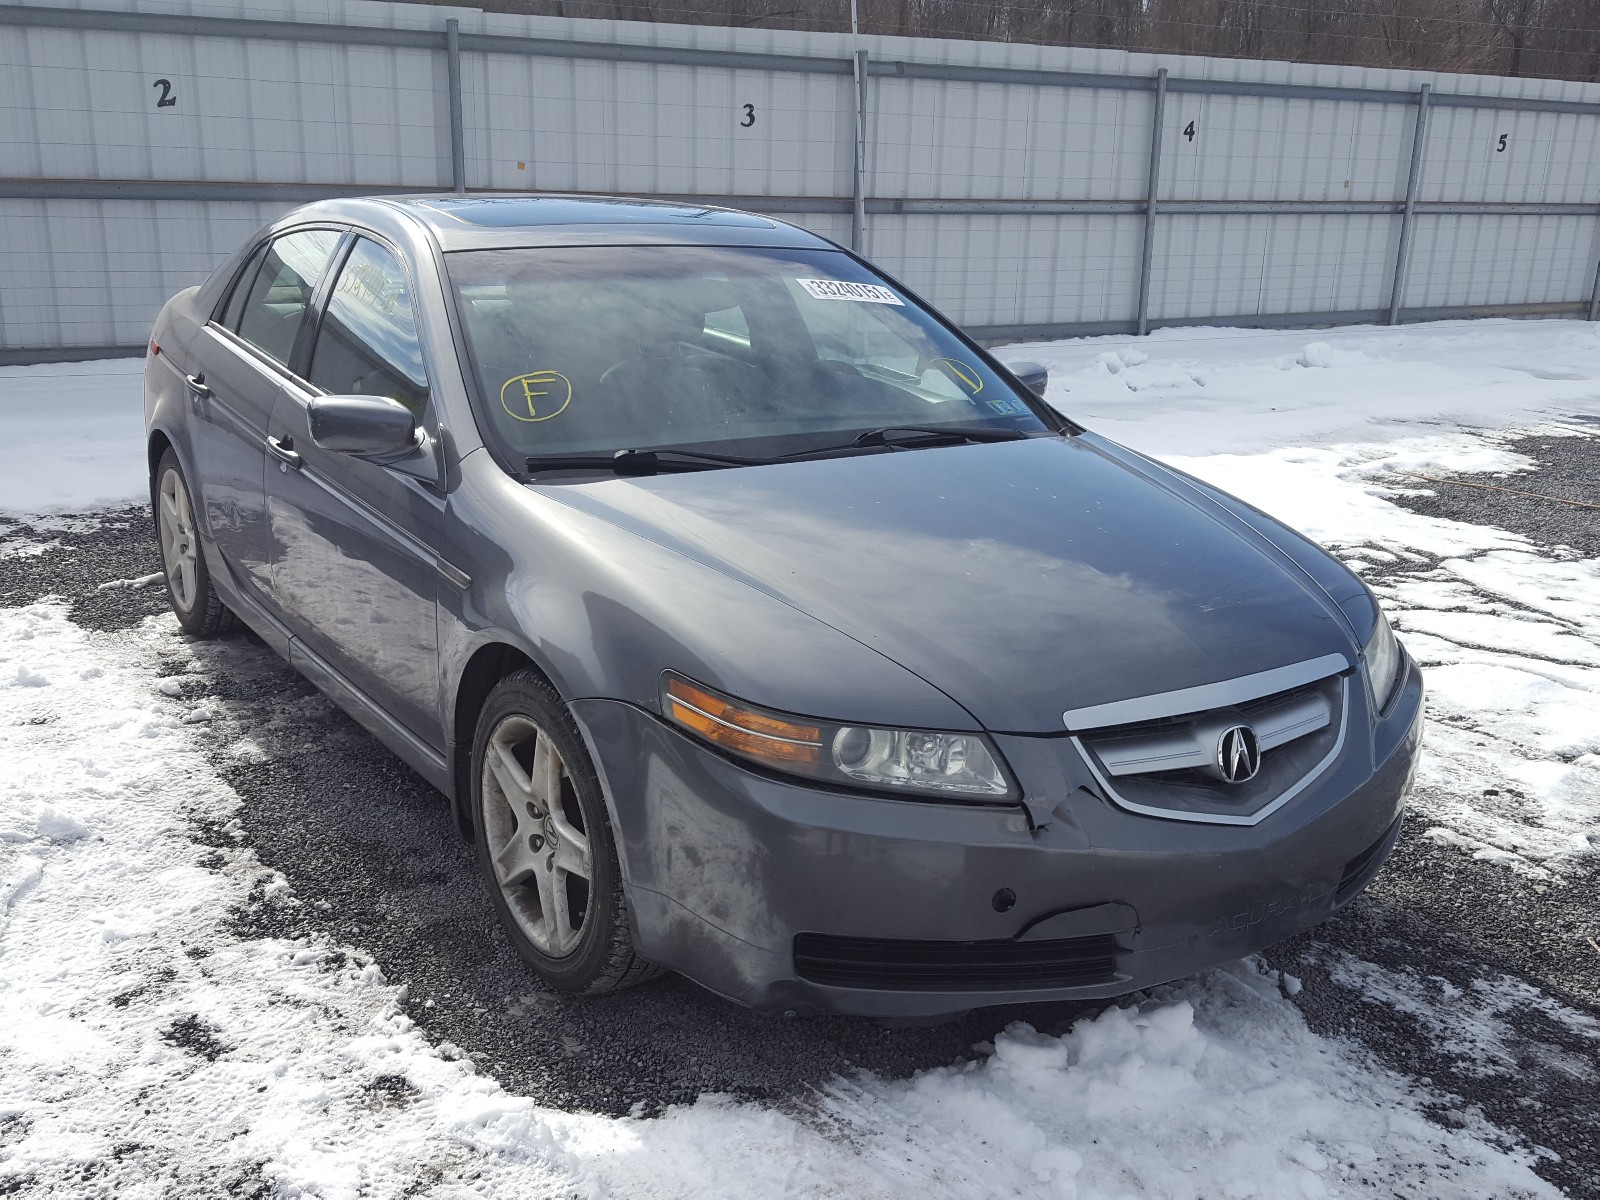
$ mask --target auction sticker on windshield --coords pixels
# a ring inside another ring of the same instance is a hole
[[[871,303],[890,304],[903,306],[903,301],[888,288],[880,285],[834,280],[798,278],[797,282],[814,298],[822,300],[837,299]]]

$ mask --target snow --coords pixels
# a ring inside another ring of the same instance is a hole
[[[148,496],[147,467],[143,450],[142,359],[132,358],[76,363],[0,368],[0,426],[6,434],[6,469],[0,473],[0,513],[43,514],[82,512],[92,508],[140,501]],[[43,553],[31,548],[19,553]]]
[[[482,1086],[467,1063],[443,1063],[401,1014],[378,968],[358,952],[299,942],[230,938],[220,920],[253,889],[290,891],[247,850],[224,849],[213,867],[191,833],[196,821],[225,826],[238,802],[200,755],[182,703],[159,690],[158,654],[183,655],[175,623],[166,618],[132,634],[90,634],[73,625],[58,602],[0,611],[0,667],[20,665],[51,682],[39,691],[0,687],[0,717],[8,767],[0,779],[0,1047],[7,1063],[0,1089],[6,1146],[0,1161],[0,1190],[23,1178],[64,1187],[80,1162],[100,1163],[110,1194],[155,1197],[186,1186],[198,1194],[220,1194],[226,1181],[256,1177],[283,1195],[398,1195],[426,1162],[454,1154],[455,1136],[434,1112],[470,1101]],[[409,1077],[424,1090],[425,1104],[375,1108],[367,1085],[384,1076]],[[549,1174],[526,1154],[505,1164],[502,1181],[536,1183]],[[141,1149],[119,1158],[110,1151],[125,1142]]]
[[[1536,1156],[1451,1096],[1384,1070],[1359,1045],[1312,1034],[1289,999],[1302,985],[1251,960],[1105,1007],[1058,1038],[1017,1023],[963,1061],[897,1081],[860,1074],[772,1107],[709,1095],[650,1120],[556,1111],[505,1091],[451,1046],[432,1046],[400,1011],[401,993],[360,948],[312,939],[244,938],[226,926],[226,913],[251,893],[298,905],[292,886],[231,836],[238,799],[200,749],[213,709],[184,697],[185,643],[169,616],[113,636],[76,627],[60,602],[0,610],[0,1144],[0,1185],[74,1192],[89,1167],[104,1194],[398,1195],[430,1178],[436,1194],[614,1197],[1040,1197],[1153,1200],[1401,1195],[1419,1198],[1556,1197],[1529,1169]],[[1409,648],[1427,668],[1434,715],[1415,808],[1434,840],[1520,872],[1551,875],[1600,848],[1600,596],[1595,563],[1497,530],[1419,516],[1390,503],[1419,482],[1395,472],[1526,470],[1497,440],[1514,431],[1570,432],[1575,415],[1600,415],[1600,335],[1587,323],[1480,323],[1291,334],[1188,330],[1007,349],[1051,366],[1051,401],[1098,430],[1221,485],[1307,531],[1371,573]],[[0,411],[19,470],[0,479],[0,512],[68,514],[143,496],[138,362],[0,370]],[[1481,981],[1470,990],[1341,958],[1334,980],[1414,1016],[1465,1060],[1499,1062],[1513,1009],[1536,1007],[1583,1039],[1600,1040],[1595,1023],[1512,979]],[[49,543],[15,541],[11,556],[49,553]]]

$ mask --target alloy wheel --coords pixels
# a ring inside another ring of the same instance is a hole
[[[158,522],[164,567],[178,607],[187,612],[194,608],[199,592],[199,552],[188,491],[179,472],[170,469],[163,474],[160,482]]]
[[[569,955],[578,947],[588,917],[594,870],[590,842],[572,780],[550,735],[527,715],[514,714],[503,718],[491,733],[483,758],[481,789],[482,817],[493,874],[517,926],[538,951],[555,959]]]

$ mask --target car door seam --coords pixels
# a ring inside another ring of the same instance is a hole
[[[363,515],[415,558],[434,567],[437,572],[455,586],[464,590],[471,585],[471,576],[441,556],[424,542],[363,500],[348,491],[308,464],[300,473],[336,499]]]

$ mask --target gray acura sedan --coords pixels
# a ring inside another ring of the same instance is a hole
[[[151,490],[172,606],[185,630],[204,637],[243,621],[451,800],[512,945],[551,988],[607,992],[670,968],[739,1003],[774,1012],[930,1016],[1007,1002],[1113,996],[1180,977],[1266,946],[1324,919],[1366,887],[1393,846],[1419,751],[1422,682],[1366,586],[1307,539],[1224,493],[1078,427],[1043,403],[1044,370],[1003,366],[897,282],[826,239],[763,216],[713,208],[603,199],[429,196],[316,202],[263,229],[205,283],[170,300],[155,325],[145,372]]]

